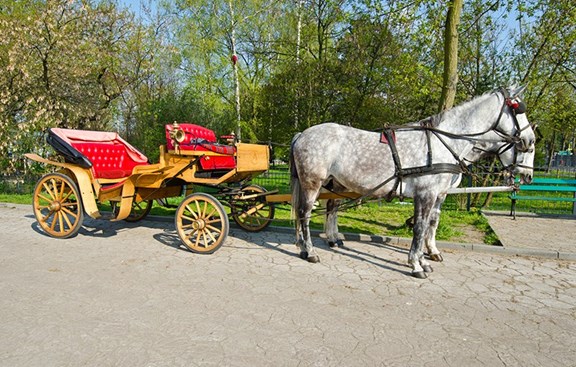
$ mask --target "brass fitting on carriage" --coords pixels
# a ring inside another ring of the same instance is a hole
[[[178,123],[175,121],[173,124],[173,128],[170,132],[170,138],[172,139],[175,150],[179,150],[179,144],[183,142],[185,139],[185,132],[180,128]]]

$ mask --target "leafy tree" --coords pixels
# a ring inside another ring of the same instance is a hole
[[[576,8],[572,1],[562,0],[554,2],[544,1],[525,2],[518,10],[520,19],[527,18],[530,22],[524,21],[519,38],[519,49],[514,61],[518,68],[519,78],[529,86],[527,92],[526,99],[531,119],[539,123],[543,139],[537,146],[539,154],[549,157],[548,164],[555,151],[564,149],[567,137],[574,136],[576,129],[576,122],[570,117],[574,109],[576,85],[575,71],[576,67]]]
[[[11,155],[19,159],[4,162],[6,170],[24,167],[20,154],[39,146],[42,130],[54,126],[85,129],[102,129],[107,127],[111,117],[113,103],[118,99],[124,86],[125,80],[118,58],[125,45],[125,31],[131,25],[128,15],[118,11],[114,4],[59,0],[42,1],[30,0],[20,0],[4,6],[0,15],[0,74],[0,157]]]

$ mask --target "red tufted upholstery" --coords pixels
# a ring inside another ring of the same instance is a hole
[[[128,154],[124,145],[119,143],[90,143],[84,142],[82,143],[73,143],[72,145],[92,162],[93,173],[95,178],[104,178],[111,179],[127,177],[131,175],[134,167],[138,165],[142,165],[142,163],[134,161]]]
[[[206,156],[201,158],[200,163],[203,170],[232,169],[236,167],[236,162],[234,156],[235,150],[235,146],[230,146],[218,144],[214,131],[198,125],[187,123],[181,123],[178,127],[185,132],[185,137],[184,141],[180,143],[179,148],[182,150],[205,151],[211,151],[222,154],[225,154],[229,156]],[[174,150],[174,145],[169,133],[173,130],[174,126],[170,124],[165,126],[167,146],[168,150]]]
[[[148,164],[148,159],[140,152],[120,137],[117,133],[93,131],[53,128],[49,131],[63,140],[62,141],[75,149],[88,159],[92,165],[91,169],[95,179],[96,178],[116,179],[130,176],[135,166]]]

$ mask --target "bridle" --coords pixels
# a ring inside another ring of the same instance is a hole
[[[437,115],[421,121],[419,126],[403,126],[389,127],[382,130],[382,134],[390,147],[395,167],[395,175],[377,186],[374,191],[393,179],[397,179],[392,193],[399,186],[404,177],[417,176],[441,173],[470,173],[468,167],[471,162],[457,153],[445,139],[467,140],[476,144],[484,142],[495,143],[504,143],[495,151],[484,151],[488,153],[497,154],[503,166],[502,171],[512,173],[518,167],[532,169],[531,167],[517,163],[518,153],[531,152],[530,144],[522,140],[521,133],[531,126],[521,127],[516,115],[525,113],[526,105],[521,101],[517,101],[517,95],[511,96],[505,88],[501,88],[494,92],[501,93],[504,98],[498,117],[489,128],[481,132],[464,134],[460,135],[442,130],[435,127],[437,121],[442,119],[442,115]],[[408,168],[402,167],[394,141],[395,132],[400,130],[425,131],[428,149],[427,156],[427,165]],[[436,164],[432,162],[431,138],[433,134],[455,158],[457,164],[443,163]],[[514,124],[515,131],[511,134],[503,130],[500,125],[507,108]],[[502,163],[500,155],[513,148],[513,163],[506,166]],[[493,131],[499,136],[499,140],[488,139],[482,136]],[[484,150],[474,145],[473,149],[482,151]]]
[[[517,163],[518,153],[531,153],[533,150],[530,143],[521,138],[521,133],[525,130],[531,127],[530,123],[523,127],[520,126],[517,116],[526,112],[526,106],[524,102],[516,100],[517,96],[509,96],[507,90],[500,87],[499,92],[504,96],[504,102],[502,106],[498,117],[494,124],[485,133],[489,132],[491,130],[498,134],[501,138],[503,143],[497,150],[496,153],[499,158],[500,162],[504,165],[500,158],[502,154],[511,149],[513,149],[513,163],[503,167],[503,171],[511,172],[518,167],[522,168],[533,169],[532,167]],[[504,113],[506,108],[507,108],[514,124],[515,130],[512,135],[503,131],[500,127],[500,122]],[[480,148],[475,148],[480,150]]]

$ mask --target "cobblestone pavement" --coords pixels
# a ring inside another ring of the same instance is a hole
[[[255,234],[233,229],[225,245],[213,255],[201,256],[183,250],[171,223],[146,220],[135,224],[88,220],[77,237],[60,241],[41,234],[29,206],[0,205],[0,366],[428,366],[575,366],[576,357],[576,262],[456,249],[446,249],[443,263],[435,264],[435,270],[426,281],[410,277],[405,246],[387,241],[346,241],[345,248],[331,250],[316,237],[322,262],[313,265],[299,259],[292,235],[270,231]]]

